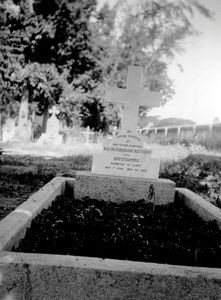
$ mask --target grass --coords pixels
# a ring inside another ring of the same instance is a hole
[[[176,162],[176,161],[165,162],[162,166],[161,164],[160,177],[165,178],[171,179],[175,182],[177,187],[182,187],[187,188],[200,195],[207,200],[221,209],[221,157],[214,156],[202,154],[192,154],[185,158]]]

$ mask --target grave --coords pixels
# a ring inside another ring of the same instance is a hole
[[[75,178],[56,177],[0,222],[0,299],[55,299],[59,300],[80,299],[202,299],[219,299],[221,292],[221,269],[215,268],[174,265],[124,260],[69,255],[15,252],[12,248],[18,245],[35,217],[44,209],[50,207],[57,195],[66,195],[73,196],[75,188]],[[182,201],[186,206],[195,211],[205,220],[216,220],[221,230],[221,219],[220,210],[208,202],[187,189],[176,188],[176,201]]]
[[[82,133],[85,137],[85,142],[86,144],[90,143],[91,138],[89,137],[92,136],[93,137],[94,136],[94,132],[90,130],[90,128],[88,125],[85,131],[82,131]]]
[[[78,199],[82,199],[87,196],[98,199],[107,199],[111,201],[130,200],[137,200],[142,198],[146,200],[152,198],[158,204],[165,204],[174,200],[175,185],[172,181],[165,179],[159,179],[159,160],[151,156],[151,149],[145,148],[143,138],[137,132],[138,114],[140,105],[150,107],[159,106],[161,97],[159,92],[149,92],[142,88],[143,80],[143,68],[131,66],[128,70],[127,83],[126,89],[111,87],[107,87],[106,94],[106,101],[113,103],[119,103],[124,104],[124,113],[121,132],[112,139],[104,143],[103,152],[94,154],[93,158],[92,173],[88,172],[78,172],[76,177],[75,194]],[[154,197],[150,198],[154,189]]]
[[[55,145],[53,146],[60,145],[62,142],[62,138],[63,138],[61,134],[59,134],[60,124],[58,119],[56,115],[60,112],[56,107],[57,106],[53,106],[49,111],[50,114],[52,114],[48,120],[46,130],[46,132],[42,134],[38,141],[38,144]]]
[[[93,178],[95,186],[101,193],[104,186],[104,178],[112,185],[106,186],[106,195],[105,200],[111,200],[124,202],[126,197],[117,198],[112,192],[117,183],[121,189],[126,189],[133,182],[133,188],[137,193],[146,183],[147,201],[156,198],[150,192],[157,191],[158,187],[164,191],[160,197],[164,197],[166,188],[174,193],[174,183],[160,180],[156,171],[154,179],[148,179],[152,172],[135,171],[135,166],[132,175],[127,176],[123,173],[124,169],[118,170],[121,174],[116,176],[112,169],[112,174],[93,174],[79,175],[75,178],[56,177],[0,222],[0,299],[109,299],[219,299],[221,292],[221,270],[217,268],[177,265],[170,265],[163,263],[151,263],[145,262],[70,255],[17,252],[13,251],[25,235],[33,220],[44,209],[50,207],[55,198],[61,195],[70,197],[71,201],[77,198],[76,192],[79,187],[79,177],[86,179],[87,176]],[[219,209],[187,189],[177,188],[172,201],[180,202],[195,212],[204,220],[216,220],[219,228],[221,229],[221,215]],[[142,150],[141,155],[147,155],[151,162],[151,152],[143,146],[142,141],[134,138],[141,138],[135,133],[131,134],[126,131],[119,134],[127,137],[117,136],[115,141],[111,141],[104,147],[115,147],[119,149],[131,149]],[[136,158],[137,152],[129,150],[129,156],[119,155],[114,157],[127,158],[131,159]],[[106,151],[115,151],[128,155],[128,151],[107,150]],[[109,156],[104,168],[111,163],[111,156]],[[113,145],[117,140],[119,144],[123,138],[124,145]],[[88,184],[80,186],[88,191]],[[132,142],[133,148],[124,140]],[[97,208],[96,213],[100,216],[101,212]],[[61,219],[57,219],[56,223],[61,223]],[[121,193],[120,188],[114,193]],[[145,176],[139,177],[143,172]],[[97,170],[103,170],[100,166]],[[135,221],[138,216],[134,215]],[[137,177],[132,177],[135,173]],[[78,215],[80,220],[82,216]]]
[[[2,142],[9,142],[13,140],[15,136],[16,131],[15,120],[13,119],[7,119],[4,125],[3,124],[2,133]]]
[[[20,142],[30,142],[32,134],[32,124],[30,119],[29,118],[29,105],[28,100],[27,91],[25,91],[21,101],[19,112],[18,125],[17,124],[15,135],[13,139]]]

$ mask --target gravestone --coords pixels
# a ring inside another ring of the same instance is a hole
[[[106,97],[106,101],[113,103],[119,103],[124,104],[124,112],[121,132],[110,141],[109,144],[104,145],[104,150],[102,154],[94,155],[92,172],[98,174],[116,175],[129,177],[150,178],[158,178],[159,172],[159,160],[151,158],[151,150],[144,147],[144,141],[141,136],[137,134],[137,130],[139,107],[141,105],[151,107],[160,105],[160,93],[147,91],[142,88],[142,69],[137,67],[130,67],[128,72],[126,89],[116,88],[107,88]]]
[[[59,111],[54,105],[49,111],[50,114],[52,114],[48,120],[46,130],[46,132],[42,134],[39,140],[38,141],[39,144],[49,144],[58,145],[62,143],[62,135],[59,134],[60,124],[58,119],[56,115],[60,112]]]
[[[49,136],[55,136],[55,137],[59,135],[59,121],[56,115],[60,112],[59,111],[54,105],[49,111],[50,114],[52,114],[50,118],[48,120],[46,130],[46,135]]]
[[[137,132],[138,114],[140,105],[148,107],[160,106],[160,93],[148,91],[142,88],[143,80],[143,70],[139,67],[129,67],[127,79],[127,84],[126,89],[122,89],[110,87],[106,88],[106,101],[113,103],[119,103],[124,104],[124,111],[121,132],[112,139],[104,143],[103,152],[94,154],[92,168],[92,173],[82,172],[77,172],[75,193],[77,198],[81,198],[88,196],[98,199],[105,198],[112,201],[117,201],[123,198],[129,200],[146,199],[154,198],[154,201],[166,203],[174,200],[175,185],[172,181],[163,179],[158,179],[160,163],[158,159],[152,157],[151,149],[145,148],[143,138]],[[155,191],[151,198],[151,190]]]
[[[26,90],[25,93],[22,98],[19,111],[18,124],[16,130],[15,137],[14,135],[14,140],[22,142],[30,142],[32,134],[32,126],[31,119],[30,121],[28,116],[29,112],[29,108],[28,97],[26,94]]]
[[[87,125],[86,131],[82,131],[83,135],[84,133],[85,138],[85,142],[86,144],[90,143],[90,136],[92,135],[93,137],[94,133],[93,131],[90,131],[90,127],[88,126]]]
[[[13,119],[7,119],[4,125],[3,124],[2,133],[2,142],[9,142],[13,140],[15,136],[16,131],[15,120]]]

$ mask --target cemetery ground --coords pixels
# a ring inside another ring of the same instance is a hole
[[[132,203],[127,201],[118,205],[89,198],[84,201],[73,201],[73,193],[67,193],[56,198],[47,209],[43,209],[31,222],[31,227],[26,232],[25,238],[18,243],[15,242],[9,252],[3,252],[4,279],[8,289],[5,295],[14,295],[23,283],[23,274],[28,281],[23,293],[37,294],[48,295],[41,299],[50,299],[51,295],[56,299],[60,299],[67,294],[66,299],[70,299],[73,291],[80,294],[79,299],[86,294],[89,299],[98,299],[102,293],[110,295],[104,299],[113,298],[112,284],[116,286],[116,299],[121,291],[125,294],[125,288],[127,296],[121,299],[145,299],[136,295],[152,294],[151,299],[165,299],[165,294],[171,299],[190,299],[182,296],[188,294],[197,295],[196,299],[202,299],[207,294],[216,300],[219,293],[220,243],[220,230],[215,221],[205,222],[197,214],[176,201],[163,206],[158,206],[153,203],[146,203],[142,200]],[[6,200],[0,204],[0,209],[2,213],[1,219],[29,197],[33,193],[56,176],[75,177],[77,170],[91,170],[93,156],[84,154],[72,156],[60,157],[21,155],[12,155],[8,153],[1,156],[0,185],[1,198]],[[173,179],[178,187],[186,187],[200,195],[217,206],[220,206],[221,158],[206,154],[192,154],[193,149],[188,149],[179,145],[173,145],[164,146],[156,145],[155,150],[161,159],[160,177]],[[59,186],[55,182],[49,186],[54,190]],[[44,200],[43,193],[39,199],[39,204]],[[11,292],[19,277],[18,286]],[[25,212],[27,208],[23,207],[18,213]],[[131,284],[135,284],[132,289],[128,285],[128,279]],[[24,216],[25,222],[31,216]],[[154,297],[162,292],[162,297]],[[104,284],[105,293],[100,283]],[[66,179],[70,182],[74,181],[70,178]],[[94,293],[91,297],[91,288]],[[100,231],[101,227],[106,233]],[[97,246],[93,247],[94,241]]]
[[[52,154],[58,157],[46,156],[44,151],[39,152],[43,156],[5,154],[1,156],[0,177],[0,220],[4,217],[24,201],[32,194],[56,176],[75,177],[76,171],[81,170],[91,170],[92,162],[92,155],[88,155],[82,147],[79,155],[75,155],[60,157],[61,151]],[[161,159],[160,177],[170,179],[175,182],[177,187],[184,187],[189,189],[201,196],[215,205],[221,208],[221,158],[217,156],[205,154],[203,149],[203,155],[196,146],[197,154],[194,154],[194,147],[190,149],[180,145],[169,145],[167,146],[153,145],[154,150]]]

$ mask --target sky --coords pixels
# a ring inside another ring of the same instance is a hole
[[[200,36],[188,38],[188,39],[184,44],[185,53],[177,56],[174,62],[170,67],[169,71],[169,75],[174,82],[175,90],[176,93],[171,101],[159,108],[153,108],[149,114],[153,116],[158,115],[163,118],[175,117],[179,118],[190,119],[194,121],[198,124],[205,124],[212,123],[216,117],[221,121],[221,0],[200,0],[200,2],[210,9],[214,14],[213,20],[208,19],[198,14],[194,16],[193,23],[196,29],[197,29],[201,32]],[[100,5],[105,2],[109,3],[110,5],[117,0],[99,0]],[[177,63],[181,64],[184,71],[180,72],[176,65]]]

